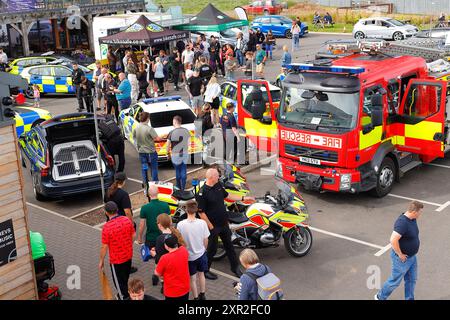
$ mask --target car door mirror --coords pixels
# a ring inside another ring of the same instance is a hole
[[[267,125],[271,125],[272,124],[272,120],[271,116],[263,116],[261,120],[259,121],[262,123]]]

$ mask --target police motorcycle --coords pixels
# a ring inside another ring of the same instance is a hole
[[[232,235],[232,241],[235,247],[242,248],[258,248],[277,247],[283,237],[285,249],[294,257],[303,257],[309,252],[312,246],[313,239],[311,231],[308,224],[309,216],[304,200],[298,191],[287,183],[277,178],[276,186],[278,190],[278,194],[272,195],[269,190],[264,197],[259,198],[240,213],[229,212],[228,220]],[[226,256],[226,252],[220,243],[216,254],[214,260],[220,259]]]
[[[174,223],[177,223],[187,217],[185,207],[187,202],[194,199],[196,195],[204,184],[205,180],[204,179],[199,181],[197,179],[192,181],[193,188],[182,191],[180,190],[170,182],[149,182],[149,184],[155,184],[158,188],[158,200],[168,203],[170,210],[170,214]],[[243,197],[249,194],[250,191],[245,176],[241,173],[239,168],[226,162],[221,165],[218,165],[218,169],[220,177],[219,181],[224,187],[229,194],[236,194]],[[225,199],[225,204],[228,209],[233,211],[233,208],[246,205],[246,201],[242,201],[237,202],[229,199]]]

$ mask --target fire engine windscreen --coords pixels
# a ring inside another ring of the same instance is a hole
[[[290,87],[286,89],[282,98],[280,108],[280,121],[296,125],[313,126],[320,130],[321,128],[328,129],[333,128],[338,129],[349,130],[355,128],[357,122],[359,101],[359,93],[340,93],[310,90]]]

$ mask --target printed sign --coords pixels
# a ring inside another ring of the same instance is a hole
[[[144,29],[144,28],[141,24],[135,23],[137,24],[134,24],[127,29],[126,30],[125,32],[138,32]]]
[[[146,29],[151,32],[162,32],[163,30],[163,28],[155,24],[152,23],[147,25]]]
[[[316,135],[300,132],[296,132],[284,130],[281,130],[280,134],[280,138],[285,141],[295,142],[300,143],[311,145],[340,149],[342,148],[342,139],[340,138],[328,137]]]
[[[0,224],[0,267],[12,261],[16,260],[17,256],[16,246],[14,232],[12,219],[10,219],[1,223]]]

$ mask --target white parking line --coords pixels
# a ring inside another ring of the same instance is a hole
[[[413,201],[419,201],[425,204],[429,204],[430,205],[440,207],[444,205],[436,203],[435,203],[422,200],[413,198],[407,197],[402,196],[389,193],[388,196],[389,196],[401,199]]]
[[[450,166],[446,165],[432,163],[428,163],[427,165],[432,166],[443,168],[450,169]]]
[[[450,207],[450,201],[447,201],[446,203],[440,206],[440,207],[435,210],[435,211],[440,212],[447,208],[449,205]]]
[[[380,250],[384,248],[384,247],[374,244],[364,241],[353,238],[335,233],[327,231],[313,227],[310,227],[310,229],[316,232],[325,234],[331,236],[343,239],[357,243],[367,246],[375,248]]]
[[[379,257],[389,250],[391,248],[391,244],[389,244],[387,245],[379,251],[373,255],[375,255],[375,256]]]

